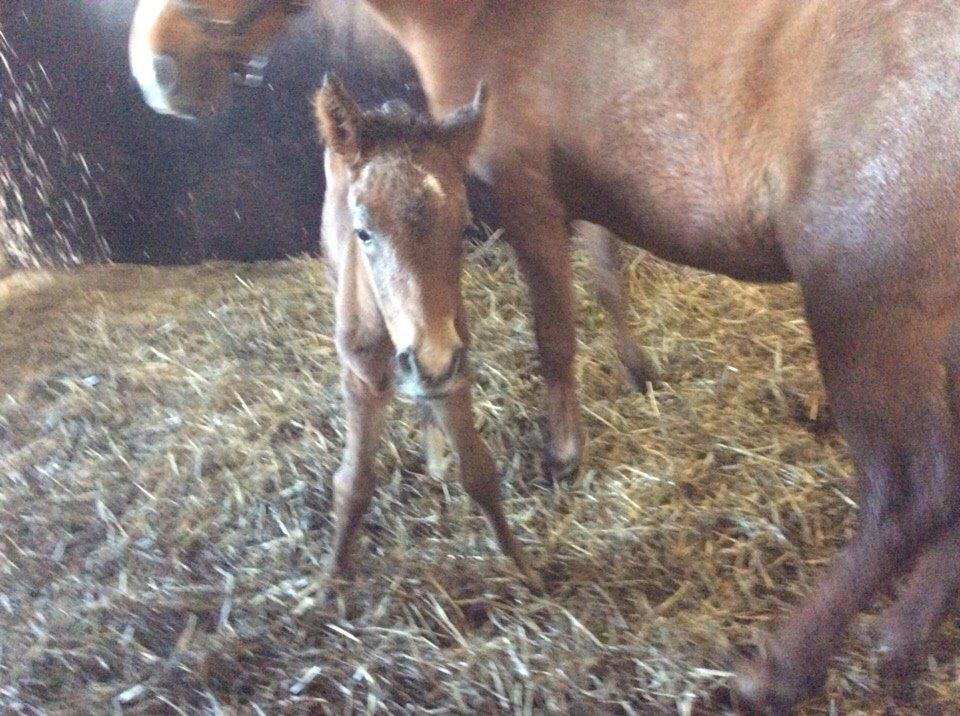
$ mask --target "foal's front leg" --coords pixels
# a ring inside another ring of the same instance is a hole
[[[377,444],[383,429],[385,410],[392,393],[391,388],[379,389],[366,382],[349,367],[345,366],[342,375],[342,387],[347,425],[345,445],[342,462],[333,479],[333,489],[336,522],[330,571],[336,576],[348,570],[350,549],[359,526],[375,491],[374,458]]]
[[[459,460],[460,481],[468,495],[480,506],[493,530],[503,552],[515,562],[528,586],[536,590],[542,589],[542,581],[530,564],[521,546],[510,528],[503,509],[499,473],[489,450],[476,429],[469,386],[460,389],[433,405],[437,421],[443,428]]]

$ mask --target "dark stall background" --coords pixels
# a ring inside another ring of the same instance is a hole
[[[126,44],[136,0],[1,0],[0,17],[0,252],[9,266],[50,265],[96,260],[169,264],[220,258],[246,260],[275,258],[316,250],[323,187],[322,154],[309,103],[326,69],[338,72],[366,105],[400,97],[421,108],[423,103],[412,68],[396,47],[353,2],[332,3],[293,22],[273,52],[264,88],[236,88],[220,115],[202,125],[156,115],[143,102],[128,69]]]

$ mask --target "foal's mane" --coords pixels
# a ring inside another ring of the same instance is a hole
[[[413,148],[436,141],[441,125],[429,116],[416,111],[403,100],[393,99],[384,103],[375,109],[364,112],[364,140],[376,146],[395,145],[400,144],[409,145]]]

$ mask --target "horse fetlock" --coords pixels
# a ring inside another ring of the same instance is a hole
[[[886,681],[905,681],[911,679],[918,672],[922,665],[923,657],[927,650],[927,636],[917,615],[904,615],[897,611],[897,603],[881,616],[878,628],[877,650],[878,656],[878,669],[882,679]]]
[[[551,442],[546,449],[544,459],[544,469],[547,477],[552,481],[558,482],[568,480],[576,474],[579,468],[581,452],[579,436],[575,435],[564,440]]]
[[[884,683],[898,683],[911,682],[922,667],[923,657],[926,652],[926,645],[921,642],[913,642],[894,645],[882,645],[878,647],[878,672]]]
[[[799,703],[821,692],[827,677],[826,659],[816,660],[801,657],[789,658],[777,653],[776,647],[769,647],[753,659],[744,663],[738,668],[734,686],[734,703],[739,713],[775,716],[791,713]]]

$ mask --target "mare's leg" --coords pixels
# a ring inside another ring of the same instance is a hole
[[[640,345],[627,320],[627,304],[629,297],[629,283],[624,271],[620,241],[618,237],[601,226],[584,222],[575,222],[575,231],[588,253],[591,262],[596,272],[595,288],[600,305],[607,314],[617,354],[635,388],[644,391],[648,383],[655,383],[658,379],[658,369],[655,362]]]
[[[538,166],[537,161],[519,150],[507,154],[507,159],[491,161],[486,171],[498,203],[507,238],[514,250],[531,295],[534,325],[541,370],[547,390],[547,419],[549,432],[546,452],[547,468],[553,478],[562,479],[574,473],[579,465],[581,445],[578,396],[574,370],[575,344],[576,339],[573,302],[571,254],[565,210],[555,195],[548,168]]]
[[[960,437],[951,417],[945,381],[945,349],[950,325],[945,306],[925,311],[919,302],[888,300],[889,306],[833,304],[808,295],[808,312],[830,401],[857,465],[861,505],[857,532],[819,581],[811,596],[792,612],[769,641],[761,656],[742,670],[737,687],[745,705],[765,713],[786,713],[793,704],[819,690],[826,675],[827,662],[838,646],[849,623],[895,575],[911,564],[919,549],[957,519],[960,484],[957,453]]]
[[[542,585],[539,577],[530,565],[506,518],[502,504],[499,473],[490,452],[475,427],[471,395],[469,388],[462,388],[435,404],[436,418],[447,434],[454,451],[458,457],[461,483],[468,494],[481,508],[494,533],[503,552],[513,559],[524,578],[531,587],[538,588]]]
[[[881,657],[880,671],[884,678],[898,680],[912,676],[920,665],[930,640],[960,588],[960,524],[956,524],[922,552],[897,599],[881,616],[879,646]]]
[[[879,625],[880,638],[879,645],[882,656],[881,673],[888,678],[899,679],[910,676],[920,664],[929,642],[943,617],[960,590],[960,519],[945,528],[944,533],[921,553],[895,603],[881,615]],[[955,430],[960,426],[960,320],[954,326],[947,357],[947,384]]]

